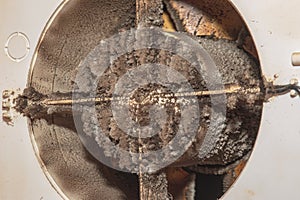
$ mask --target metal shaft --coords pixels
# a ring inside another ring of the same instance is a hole
[[[151,96],[153,98],[161,98],[168,99],[172,98],[189,97],[198,97],[215,95],[230,94],[241,94],[245,95],[250,94],[260,94],[261,90],[259,87],[249,88],[244,88],[236,84],[232,84],[225,86],[225,89],[199,91],[183,93],[167,94],[162,93],[160,94],[156,93]],[[127,102],[130,100],[130,97],[97,97],[93,98],[88,98],[74,99],[70,98],[54,99],[46,99],[41,102],[39,102],[43,105],[50,106],[69,105],[78,104],[91,103],[100,104],[104,102],[115,101],[122,103]],[[130,103],[128,104],[139,104],[141,105],[149,103],[149,101],[145,101],[141,102],[130,101]]]

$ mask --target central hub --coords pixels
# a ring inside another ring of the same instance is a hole
[[[129,104],[129,108],[131,115],[132,120],[136,121],[140,126],[149,126],[150,124],[157,123],[162,130],[167,121],[175,121],[171,119],[178,118],[180,115],[180,107],[178,103],[177,104],[177,99],[172,91],[161,85],[157,84],[149,84],[143,87],[140,87],[134,91],[130,98]]]

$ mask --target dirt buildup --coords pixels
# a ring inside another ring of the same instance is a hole
[[[110,158],[115,154],[111,151],[100,151],[108,145],[99,135],[95,134],[95,124],[100,125],[106,137],[116,146],[128,152],[140,152],[141,145],[144,152],[158,149],[166,145],[176,134],[180,121],[182,107],[178,101],[161,104],[157,100],[144,107],[130,107],[130,119],[142,126],[151,124],[151,119],[147,116],[153,111],[152,107],[165,107],[167,122],[156,125],[161,131],[152,137],[139,140],[129,135],[119,127],[113,116],[111,109],[112,101],[96,105],[96,121],[92,122],[90,116],[80,115],[81,127],[75,127],[73,115],[57,115],[58,111],[73,112],[68,107],[66,111],[57,107],[54,112],[49,112],[49,108],[45,109],[38,104],[27,104],[31,101],[35,102],[45,98],[54,98],[53,94],[70,94],[75,87],[88,91],[93,83],[83,77],[97,77],[99,71],[88,67],[82,77],[85,82],[81,84],[75,83],[75,78],[78,72],[78,66],[95,47],[104,39],[135,26],[136,22],[135,13],[136,6],[135,2],[130,0],[122,1],[80,1],[69,1],[52,22],[39,46],[29,85],[36,90],[36,94],[32,94],[29,88],[19,100],[16,108],[31,118],[30,126],[38,154],[51,177],[67,196],[71,199],[138,199],[137,182],[137,177],[108,168],[91,157],[83,145],[86,141],[99,152]],[[254,144],[260,123],[262,107],[262,94],[239,94],[227,94],[226,113],[217,113],[218,109],[213,108],[209,97],[198,97],[199,117],[199,126],[195,140],[183,137],[181,141],[188,140],[194,142],[186,153],[172,165],[188,167],[192,166],[201,172],[217,174],[225,173],[227,167],[231,166],[250,152]],[[126,53],[111,63],[109,57],[103,58],[109,60],[109,67],[98,80],[97,96],[103,96],[112,97],[117,82],[130,70],[137,69],[140,65],[158,63],[180,73],[191,85],[195,91],[204,91],[208,89],[203,78],[191,64],[173,52],[150,48]],[[210,38],[193,38],[200,43],[213,59],[221,75],[224,84],[236,84],[247,88],[263,86],[258,64],[235,43],[224,40],[214,40]],[[173,93],[161,85],[148,84],[137,88],[136,93],[131,97],[131,101],[140,101],[152,91],[162,90],[163,93]],[[199,157],[199,151],[209,128],[214,132],[220,131],[215,147],[208,151],[205,157]],[[125,156],[113,164],[124,169],[131,169],[133,163],[139,163]],[[169,151],[156,162],[161,162],[177,152]],[[219,117],[226,117],[225,123],[219,122]],[[213,111],[217,112],[216,118],[210,118]],[[116,43],[129,42],[124,38]],[[161,76],[168,78],[168,74],[157,74]],[[43,118],[51,113],[45,122]],[[193,123],[188,124],[182,124],[191,127]],[[152,163],[150,159],[145,165]],[[192,107],[186,113],[192,112]],[[155,21],[160,25],[162,21]],[[103,56],[98,54],[94,58]],[[81,139],[77,136],[82,133]],[[158,10],[159,16],[162,10]],[[215,125],[211,126],[213,121]]]
[[[251,94],[239,93],[237,94],[228,94],[227,97],[226,107],[227,111],[225,116],[221,113],[217,113],[218,116],[226,118],[225,124],[218,123],[218,118],[212,119],[210,114],[214,108],[211,107],[210,97],[198,97],[200,111],[200,125],[195,141],[182,158],[175,163],[176,166],[197,164],[202,166],[207,165],[217,165],[225,167],[237,161],[250,152],[254,144],[258,130],[264,93]],[[120,57],[112,65],[100,78],[98,82],[99,94],[104,92],[106,96],[113,96],[113,87],[127,71],[136,69],[139,66],[148,63],[158,63],[168,66],[184,75],[192,86],[195,91],[202,90],[207,90],[205,81],[197,71],[188,62],[176,55],[162,50],[150,49],[145,49],[126,54]],[[263,88],[259,68],[256,62],[242,50],[237,48],[235,42],[231,42],[224,40],[213,40],[205,38],[198,38],[197,40],[212,57],[221,75],[224,84],[237,84],[246,88],[259,87]],[[138,152],[141,145],[151,149],[157,149],[168,143],[169,139],[175,134],[179,122],[173,119],[168,111],[169,119],[162,129],[161,133],[154,137],[142,139],[142,143],[136,138],[130,136],[119,127],[113,116],[110,103],[97,106],[98,120],[101,128],[114,144],[127,151],[134,152]],[[201,146],[209,128],[215,131],[222,132],[218,136],[216,144],[204,158],[198,157]],[[101,148],[107,144],[101,138],[93,134],[93,125],[89,120],[82,118],[86,132],[97,140]],[[140,97],[145,97],[145,91],[156,90],[158,86],[149,85],[143,90],[140,89]],[[130,169],[133,161],[129,158],[122,161],[121,166]],[[142,113],[133,113],[133,116],[143,119]],[[211,120],[215,120],[215,127],[210,127]],[[172,107],[174,113],[175,106]],[[165,155],[166,160],[169,155]]]
[[[226,119],[225,124],[221,124],[215,123],[217,127],[210,127],[211,121],[219,119],[211,119],[212,108],[209,96],[201,96],[197,97],[200,110],[200,126],[196,135],[196,140],[185,154],[174,164],[179,165],[200,165],[225,166],[237,161],[252,150],[258,129],[258,124],[262,107],[263,93],[253,94],[237,93],[239,94],[227,94],[226,113],[217,113],[221,117],[225,114]],[[143,149],[142,152],[152,151],[160,149],[169,143],[176,134],[180,123],[181,113],[181,108],[175,97],[171,103],[171,98],[166,97],[174,94],[164,86],[157,84],[151,84],[137,88],[128,101],[133,103],[129,106],[130,118],[141,126],[145,126],[149,125],[151,120],[149,116],[152,106],[160,104],[161,108],[166,109],[166,122],[155,122],[150,129],[154,129],[157,134],[149,138],[140,138],[131,136],[121,128],[113,116],[111,105],[109,101],[97,103],[96,109],[99,123],[106,136],[117,146],[127,151],[138,153]],[[112,90],[120,78],[129,70],[135,69],[139,66],[148,63],[159,63],[170,67],[184,75],[195,91],[203,91],[207,90],[205,81],[201,75],[188,63],[182,58],[172,53],[161,50],[153,49],[145,49],[126,54],[120,57],[99,79],[97,97],[109,97],[113,98]],[[262,82],[260,79],[260,73],[257,64],[245,53],[241,50],[236,48],[235,43],[223,40],[214,40],[203,38],[198,38],[199,42],[212,57],[221,75],[224,84],[237,84],[247,88],[258,87],[262,87]],[[16,99],[17,103],[16,110],[33,119],[41,118],[49,114],[50,107],[42,104],[41,102],[46,99],[72,98],[71,93],[53,93],[50,95],[44,95],[38,92],[34,88],[30,87],[25,89],[23,94]],[[215,131],[221,131],[217,138],[215,146],[207,154],[204,158],[197,157],[200,153],[199,151],[209,128]],[[105,143],[93,132],[95,124],[91,124],[90,120],[85,119],[83,114],[82,118],[84,131],[98,141],[101,149]],[[58,107],[55,112],[68,112],[72,115],[71,105],[70,104],[68,110],[60,108],[61,105],[51,107]],[[118,102],[119,110],[128,102]],[[123,163],[120,165],[130,167],[132,163],[129,159],[127,164]],[[132,63],[125,68],[126,63]],[[147,98],[149,103],[143,103]],[[145,61],[145,55],[149,55]]]
[[[24,88],[23,94],[18,96],[16,99],[16,104],[15,108],[17,112],[21,113],[25,116],[29,117],[30,118],[40,118],[45,115],[46,115],[47,111],[48,110],[39,103],[43,101],[43,100],[47,98],[47,96],[40,93],[35,90],[34,88],[30,87],[25,89]]]
[[[103,0],[79,0],[75,1],[67,1],[50,22],[48,27],[43,34],[44,36],[37,49],[35,62],[33,62],[32,73],[28,81],[28,86],[34,88],[38,92],[48,96],[53,93],[70,93],[73,89],[73,84],[77,66],[94,47],[98,45],[100,41],[120,31],[123,31],[135,26],[135,14],[136,6],[135,1],[129,0],[113,0],[109,1]],[[40,158],[41,165],[47,170],[47,176],[51,176],[50,180],[54,180],[56,185],[68,199],[88,199],[92,200],[101,199],[138,199],[137,176],[116,171],[105,166],[93,158],[87,151],[82,144],[77,134],[72,116],[64,116],[53,114],[46,120],[43,118],[38,119],[32,118],[29,124],[32,140],[36,149],[36,153]]]

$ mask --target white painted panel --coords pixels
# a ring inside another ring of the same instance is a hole
[[[4,89],[11,89],[24,88],[26,84],[31,58],[34,52],[34,49],[37,44],[39,37],[46,23],[59,4],[58,0],[45,1],[35,0],[0,0],[0,90],[1,94]],[[19,118],[16,122],[14,127],[10,127],[0,121],[0,200],[50,200],[61,199],[54,189],[53,189],[43,173],[35,156],[31,143],[25,118]],[[6,56],[4,48],[8,38],[13,32],[21,32],[27,35],[30,42],[30,49],[29,54],[26,59],[18,63],[14,62]]]
[[[299,117],[300,99],[298,98],[292,99],[289,95],[285,95],[266,104],[264,109],[262,123],[256,145],[253,153],[246,167],[241,176],[230,190],[224,196],[223,200],[240,199],[246,200],[293,199],[299,199],[298,188],[300,184],[300,134]],[[285,1],[281,0],[266,0],[262,1],[256,0],[249,1],[237,0],[233,0],[234,4],[242,14],[250,28],[257,45],[264,75],[268,78],[272,78],[276,73],[280,77],[274,82],[277,84],[287,84],[292,78],[296,78],[300,79],[300,68],[293,67],[291,63],[291,54],[300,50],[300,26],[296,25],[300,17],[298,9],[300,5],[300,1],[296,0]]]

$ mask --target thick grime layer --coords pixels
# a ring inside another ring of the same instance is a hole
[[[80,116],[82,120],[81,130],[76,130],[71,109],[67,107],[52,112],[42,107],[32,107],[28,109],[27,100],[39,101],[45,98],[53,98],[58,97],[62,94],[70,94],[74,88],[89,88],[92,83],[88,82],[82,85],[77,85],[74,81],[80,63],[86,56],[102,39],[106,38],[119,31],[124,31],[135,25],[135,1],[100,1],[68,3],[51,25],[39,47],[37,57],[29,85],[38,93],[25,93],[18,103],[17,109],[26,115],[31,117],[32,136],[37,146],[39,155],[48,172],[65,194],[72,199],[138,199],[137,177],[110,169],[97,161],[87,152],[77,134],[84,131],[87,136],[85,139],[97,149],[101,143],[101,139],[94,135],[93,127],[86,116]],[[259,127],[262,108],[263,94],[247,94],[242,93],[227,95],[225,124],[219,124],[211,129],[221,132],[213,150],[208,152],[206,158],[198,158],[198,152],[212,120],[218,123],[218,119],[211,119],[211,103],[209,97],[198,97],[200,111],[200,127],[195,140],[190,149],[173,165],[180,166],[200,165],[199,171],[206,173],[219,174],[225,173],[228,166],[243,158],[252,150]],[[118,79],[128,71],[146,63],[159,63],[167,66],[181,73],[190,83],[195,90],[207,90],[206,84],[201,75],[182,58],[169,52],[155,49],[147,49],[126,54],[118,58],[102,76],[99,81],[97,94],[111,96]],[[263,86],[259,65],[234,42],[199,37],[195,38],[212,57],[220,73],[224,84],[237,84],[247,88]],[[139,152],[140,141],[125,134],[113,120],[109,102],[97,106],[97,120],[111,141],[128,151]],[[167,104],[167,113],[168,121],[159,135],[142,141],[146,151],[160,148],[167,144],[176,132],[179,115],[171,109],[177,106],[173,104]],[[144,109],[132,114],[132,118],[137,117],[143,123],[147,124],[147,114],[149,106]],[[142,92],[154,90],[162,86],[148,85],[143,89],[137,90],[136,99],[143,97]],[[130,168],[134,160],[124,159],[117,164],[125,168]],[[86,68],[86,76],[97,77],[97,70]],[[62,116],[59,112],[65,112]]]
[[[54,92],[68,93],[72,91],[77,67],[87,54],[103,39],[109,37],[119,31],[125,30],[135,25],[135,13],[136,5],[134,1],[130,0],[116,0],[108,1],[90,0],[88,1],[82,0],[70,1],[66,4],[55,17],[45,34],[37,50],[37,55],[28,84],[37,91],[48,96]],[[42,165],[46,167],[47,172],[67,197],[71,199],[138,199],[139,194],[137,184],[138,181],[136,176],[116,171],[107,167],[96,160],[87,152],[77,134],[72,116],[61,116],[54,113],[46,119],[33,119],[29,124],[33,141],[37,147],[37,153],[41,159]]]
[[[241,92],[237,94],[227,94],[227,102],[220,102],[226,104],[227,113],[219,113],[220,116],[226,114],[226,119],[225,124],[218,123],[219,118],[211,119],[211,111],[216,108],[211,106],[210,100],[210,96],[199,96],[198,100],[200,111],[200,126],[199,131],[196,135],[196,140],[184,156],[176,164],[177,166],[194,164],[201,165],[227,165],[240,159],[251,150],[255,140],[258,128],[257,123],[260,118],[260,112],[262,104],[263,94],[246,94]],[[119,58],[100,78],[98,88],[97,97],[102,96],[112,97],[113,87],[126,72],[146,63],[159,63],[170,67],[182,73],[192,86],[195,91],[200,90],[207,90],[205,82],[199,73],[185,60],[171,53],[155,49],[153,50],[142,50],[127,54]],[[167,124],[160,128],[157,136],[148,139],[134,138],[123,132],[119,127],[113,116],[110,102],[104,102],[97,105],[97,113],[100,125],[106,136],[118,146],[124,150],[137,153],[144,147],[146,151],[151,151],[159,149],[170,142],[178,130],[178,125],[180,117],[180,106],[176,104],[177,100],[174,98],[174,103],[169,102],[162,106],[167,110]],[[212,40],[204,38],[198,38],[199,42],[211,55],[222,77],[223,84],[236,84],[241,85],[246,88],[257,87],[261,87],[262,83],[259,78],[259,70],[254,61],[241,50],[236,48],[235,43],[221,40]],[[38,102],[46,99],[67,97],[72,98],[70,93],[53,93],[47,96],[36,91],[32,88],[28,88],[18,100],[16,109],[28,116],[32,118],[40,118],[50,113],[50,108],[44,107],[40,104],[28,105],[28,102]],[[147,105],[136,104],[137,108],[132,107],[129,109],[132,119],[136,118],[138,123],[142,121],[149,124],[149,111],[153,105],[157,104],[160,98],[167,98],[161,95]],[[218,135],[215,146],[211,152],[207,152],[207,156],[203,158],[197,158],[200,148],[209,128],[222,133]],[[160,85],[150,84],[136,90],[132,97],[137,102],[149,97],[152,98],[149,94],[157,90],[164,91],[164,87]],[[93,133],[95,125],[83,115],[82,118],[84,132],[99,142],[99,137]],[[63,107],[57,106],[56,112],[68,112],[72,115],[70,107],[65,109]],[[214,120],[215,127],[210,127],[211,120]],[[153,54],[145,61],[142,57]],[[169,90],[162,93],[169,95],[172,94]],[[132,163],[125,164],[120,162],[121,166],[131,165]],[[131,65],[125,68],[123,67],[130,61]],[[105,143],[100,142],[101,149]],[[120,102],[121,108],[125,102]],[[92,70],[87,70],[91,74]],[[234,58],[229,60],[226,58]],[[128,162],[132,162],[129,158]]]
[[[200,127],[194,143],[182,158],[174,164],[177,166],[181,166],[197,164],[198,165],[220,165],[225,167],[230,164],[238,160],[251,151],[255,141],[259,125],[263,99],[263,93],[251,94],[241,93],[235,94],[228,94],[226,105],[227,111],[225,124],[218,123],[219,118],[211,119],[211,108],[210,97],[198,97],[198,101],[200,110]],[[155,49],[153,50],[146,50],[136,51],[131,54],[127,54],[119,58],[100,78],[98,83],[99,93],[103,93],[107,96],[111,96],[118,81],[128,70],[132,70],[146,63],[158,63],[169,66],[184,75],[189,81],[195,91],[200,90],[207,90],[205,81],[189,63],[177,56],[170,53]],[[256,62],[242,50],[236,47],[236,43],[223,40],[213,40],[205,38],[198,38],[199,42],[212,57],[221,75],[224,84],[237,84],[247,88],[258,87],[262,87],[259,68]],[[152,150],[159,148],[168,143],[169,140],[163,140],[162,137],[169,138],[176,133],[176,126],[172,125],[177,123],[173,118],[169,118],[168,123],[158,137],[143,139],[141,145],[138,138],[131,137],[125,132],[118,127],[118,123],[114,120],[110,103],[97,107],[97,113],[100,126],[107,136],[118,146],[124,150],[137,153],[140,145],[151,146]],[[214,131],[220,131],[215,147],[209,152],[205,158],[198,158],[199,150],[209,127]],[[103,147],[107,144],[102,139],[93,133],[95,124],[91,124],[89,120],[82,118],[86,133],[96,139],[101,147],[109,149],[109,147]],[[133,161],[129,158],[123,160],[120,166],[127,166],[129,170]],[[151,85],[145,90],[153,90],[158,89]],[[210,127],[211,120],[214,120],[215,127]],[[145,62],[144,55],[151,55]],[[135,113],[137,118],[141,117],[141,113]],[[139,94],[143,96],[142,89]],[[112,154],[112,152],[108,152],[108,156]],[[225,113],[218,113],[221,116]],[[125,64],[130,62],[130,66]]]

